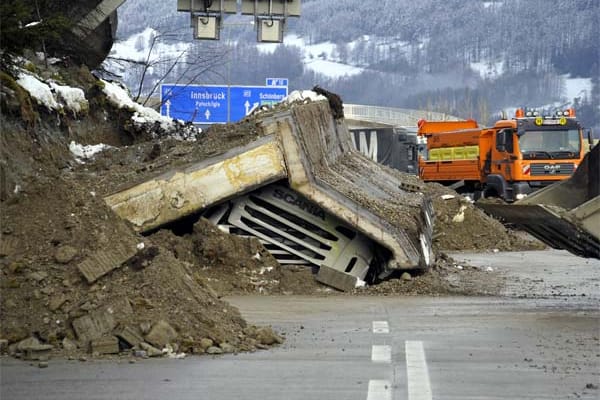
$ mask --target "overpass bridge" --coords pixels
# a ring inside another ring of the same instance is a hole
[[[344,103],[344,114],[346,122],[349,128],[386,126],[391,127],[396,127],[409,126],[416,127],[418,120],[422,119],[431,120],[459,120],[460,118],[448,114],[437,112],[422,110],[409,109],[363,105]]]

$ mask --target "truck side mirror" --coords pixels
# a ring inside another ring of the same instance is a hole
[[[589,128],[587,134],[588,142],[590,146],[590,150],[593,145],[593,132],[592,128]]]

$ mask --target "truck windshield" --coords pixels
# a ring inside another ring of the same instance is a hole
[[[563,129],[561,130],[529,130],[519,137],[519,148],[524,158],[578,158],[581,145],[579,131],[576,129]]]

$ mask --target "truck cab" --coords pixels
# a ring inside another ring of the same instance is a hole
[[[571,109],[544,116],[534,111],[526,112],[518,108],[514,119],[497,121],[490,133],[493,139],[493,146],[487,154],[483,155],[484,175],[483,195],[499,196],[508,201],[518,200],[538,189],[571,176],[583,158],[583,129],[575,118],[575,112]]]

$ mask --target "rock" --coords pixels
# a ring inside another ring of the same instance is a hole
[[[260,344],[267,345],[272,345],[276,343],[279,344],[283,343],[283,339],[273,332],[273,330],[269,327],[265,328],[259,328],[257,331],[256,338]]]
[[[25,263],[21,261],[14,261],[9,264],[8,269],[12,274],[17,274],[21,272],[25,269]]]
[[[155,347],[145,342],[143,342],[139,344],[141,348],[146,351],[148,357],[158,357],[162,356],[162,351]]]
[[[90,349],[93,354],[115,354],[119,353],[119,342],[117,337],[113,336],[107,336],[97,339],[91,340],[90,345]]]
[[[28,273],[28,278],[34,280],[39,283],[48,277],[48,273],[47,273],[44,271],[36,271],[29,274]]]
[[[67,299],[65,295],[61,293],[61,294],[54,296],[50,299],[49,305],[49,309],[52,311],[56,311],[58,309],[65,303]]]
[[[173,341],[177,338],[177,333],[174,328],[169,325],[166,321],[161,320],[154,324],[149,333],[145,337],[146,342],[160,348],[165,347],[169,343]]]
[[[7,351],[8,349],[8,340],[6,339],[0,339],[0,353],[3,353]]]
[[[214,346],[212,346],[207,349],[206,350],[205,352],[209,354],[215,355],[219,354],[223,354],[223,350],[221,348]]]
[[[62,246],[58,247],[55,253],[54,257],[56,262],[62,264],[66,264],[70,262],[77,256],[78,252],[74,247],[67,245]]]
[[[208,338],[203,338],[199,341],[199,345],[203,352],[210,347],[214,345],[214,343],[212,339]]]
[[[140,329],[143,335],[149,334],[148,333],[152,327],[152,324],[149,322],[144,322],[140,323]]]
[[[47,361],[43,361],[38,364],[39,369],[40,368],[48,368],[49,365]]]
[[[62,341],[62,346],[65,351],[70,353],[71,352],[75,352],[77,349],[78,348],[76,343],[68,338],[66,336]]]
[[[412,280],[412,276],[407,272],[403,272],[401,276],[401,280],[408,281]]]
[[[225,353],[232,353],[236,352],[236,348],[232,345],[228,343],[224,342],[225,343],[221,343],[219,346],[223,351]]]

